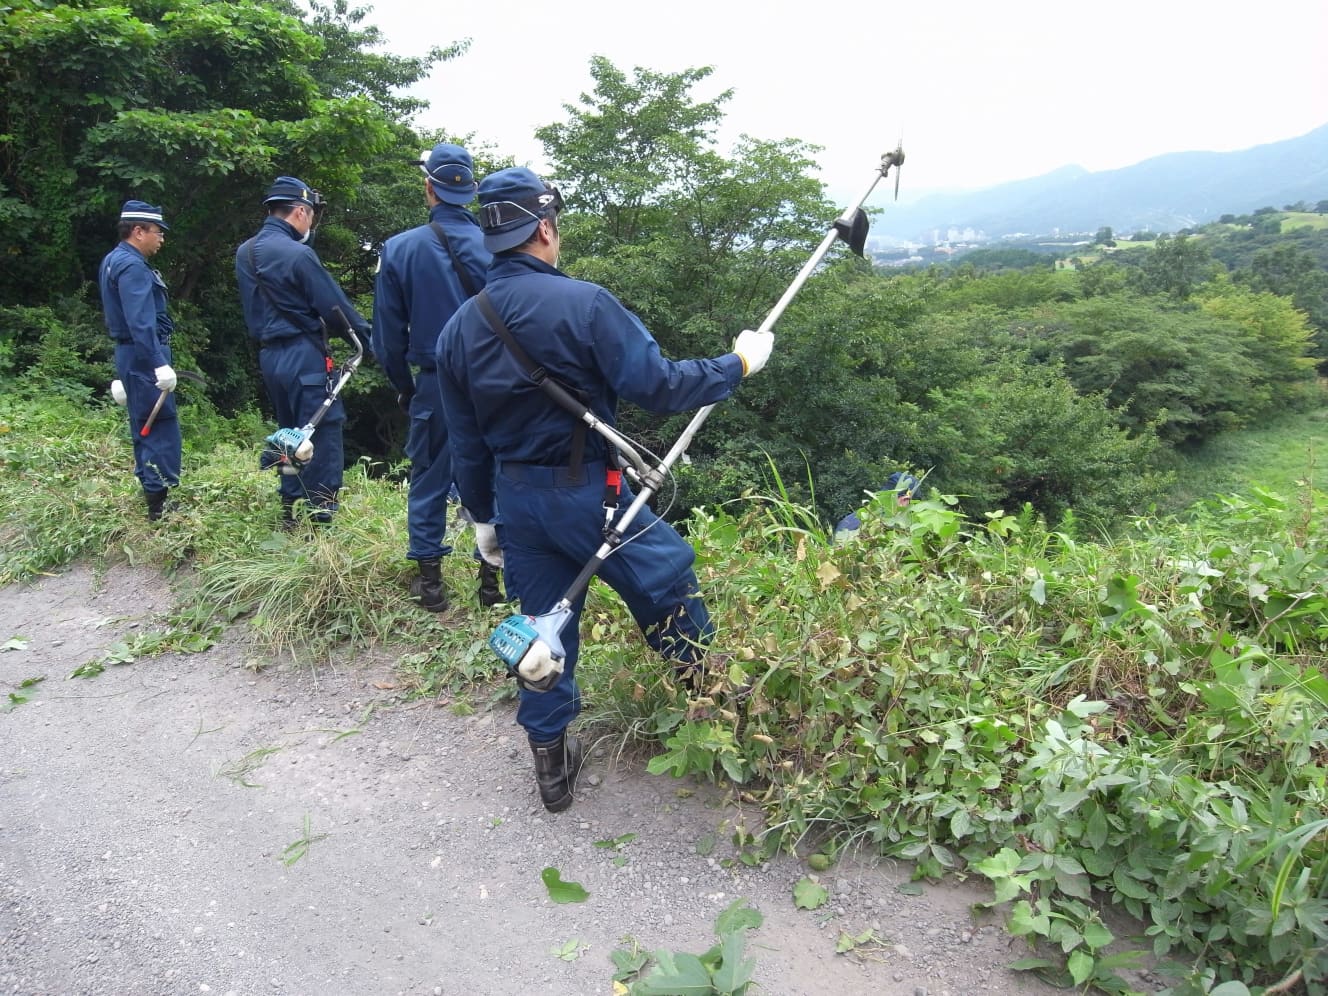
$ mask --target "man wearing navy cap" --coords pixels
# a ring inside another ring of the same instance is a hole
[[[389,238],[384,246],[376,279],[373,318],[373,349],[410,420],[405,452],[411,466],[407,511],[408,548],[406,558],[418,562],[419,574],[411,589],[425,610],[441,613],[448,604],[441,577],[441,558],[452,551],[444,541],[448,495],[452,485],[452,463],[435,366],[435,349],[439,332],[461,303],[482,289],[492,255],[484,249],[481,229],[467,206],[477,195],[471,155],[461,146],[441,142],[421,161],[426,174],[424,193],[429,210],[429,222]],[[481,600],[498,595],[496,569],[481,559]]]
[[[474,515],[481,553],[502,556],[525,613],[538,616],[552,609],[603,542],[611,454],[599,433],[577,431],[579,420],[552,402],[488,322],[475,299],[462,305],[439,336],[437,358],[457,485],[464,506]],[[669,361],[641,322],[602,286],[569,278],[558,269],[560,193],[528,169],[512,167],[487,177],[478,188],[485,247],[495,255],[483,293],[519,347],[554,379],[575,393],[600,421],[613,426],[619,397],[655,413],[676,413],[720,402],[767,362],[774,338],[770,332],[742,331],[732,351],[707,359]],[[652,647],[663,654],[684,681],[696,683],[712,629],[693,569],[694,552],[672,527],[644,508],[628,527],[624,542],[604,561],[598,575],[622,597]],[[583,593],[563,634],[564,671],[546,693],[521,686],[517,717],[530,741],[540,796],[546,809],[555,813],[570,806],[584,752],[578,738],[565,732],[581,707],[575,676]],[[505,532],[500,551],[493,522],[497,507]],[[624,483],[616,513],[630,506],[633,496]]]
[[[326,329],[342,333],[347,324],[362,337],[370,330],[308,244],[325,206],[324,198],[297,177],[279,176],[262,200],[268,214],[257,234],[238,248],[235,263],[244,318],[251,334],[260,344],[260,370],[279,427],[297,428],[307,423],[328,397],[333,364],[327,343]],[[344,406],[338,398],[318,425],[312,457],[297,474],[281,474],[279,489],[285,526],[295,522],[295,502],[305,500],[313,523],[329,524],[336,509],[344,468],[343,441]]]
[[[159,272],[147,262],[162,247],[167,227],[160,208],[135,199],[124,202],[117,229],[120,242],[104,257],[99,268],[99,283],[105,321],[115,347],[116,380],[110,385],[113,398],[128,409],[135,461],[135,474],[142,486],[149,520],[156,521],[162,517],[169,489],[178,485],[181,466],[181,437],[174,395],[178,377],[173,369],[170,340],[174,325],[168,312],[166,286]],[[142,432],[154,408],[158,409],[146,436]]]
[[[921,482],[911,474],[899,471],[891,474],[887,479],[885,485],[877,494],[895,494],[897,507],[907,507],[918,493],[921,487]],[[833,538],[836,542],[842,542],[852,538],[854,533],[861,528],[861,521],[856,511],[850,513],[839,520],[834,529]]]

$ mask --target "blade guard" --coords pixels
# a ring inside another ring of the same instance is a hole
[[[869,230],[869,221],[865,213],[861,208],[857,208],[850,216],[842,217],[835,222],[834,226],[839,238],[848,244],[852,252],[860,257],[864,256],[866,238]]]
[[[570,611],[562,610],[537,617],[528,615],[511,615],[499,625],[489,639],[490,646],[504,664],[510,676],[514,677],[522,688],[537,692],[545,692],[555,686],[561,677],[566,654],[559,635],[562,628],[570,617]],[[553,662],[553,671],[533,682],[520,672],[520,663],[537,642],[546,644]]]
[[[265,469],[277,466],[283,474],[297,474],[307,465],[313,454],[312,432],[301,429],[281,428],[266,438],[266,447],[260,458],[260,468]]]

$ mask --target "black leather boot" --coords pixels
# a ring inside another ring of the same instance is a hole
[[[444,611],[448,605],[447,596],[442,586],[441,573],[441,561],[437,559],[419,560],[419,603],[425,610],[436,613]]]
[[[147,510],[147,520],[152,521],[159,521],[163,516],[169,491],[164,489],[160,491],[144,491],[144,497]]]
[[[479,564],[478,580],[478,599],[480,604],[487,607],[499,604],[505,601],[504,596],[499,584],[499,569],[482,560]]]
[[[534,757],[537,783],[543,804],[549,812],[560,812],[568,808],[573,801],[576,778],[584,760],[582,742],[574,735],[565,733],[554,741],[544,742],[529,741]]]

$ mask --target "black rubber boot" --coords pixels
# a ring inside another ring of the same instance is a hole
[[[295,500],[291,498],[282,497],[281,501],[282,505],[282,511],[281,528],[285,531],[291,531],[295,529],[297,525],[297,521],[294,511],[294,506]]]
[[[422,608],[435,613],[444,611],[448,606],[447,596],[442,586],[441,573],[441,561],[437,559],[419,560],[419,602]]]
[[[582,742],[574,735],[565,733],[554,741],[544,742],[529,741],[534,757],[537,784],[544,807],[550,812],[560,812],[568,808],[573,801],[576,778],[584,760]]]
[[[499,584],[499,569],[482,560],[479,564],[478,581],[478,600],[481,605],[488,607],[502,603],[505,599]]]
[[[152,521],[158,521],[163,517],[169,490],[151,491],[144,490],[144,495],[147,511],[147,520]]]

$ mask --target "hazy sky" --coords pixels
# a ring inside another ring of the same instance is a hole
[[[1118,0],[1089,4],[1068,0],[852,2],[848,0],[683,0],[646,4],[622,0],[502,0],[454,5],[415,0],[374,0],[368,20],[385,31],[388,50],[407,55],[470,38],[468,54],[443,64],[415,91],[433,104],[415,123],[475,137],[539,170],[546,165],[533,129],[567,117],[563,107],[591,89],[589,59],[600,54],[629,74],[636,65],[664,74],[709,64],[715,72],[694,94],[699,100],[733,89],[719,143],[726,154],[740,132],[762,139],[798,138],[823,147],[818,160],[831,197],[843,204],[867,190],[883,153],[902,136],[907,156],[902,191],[984,187],[1076,163],[1090,170],[1116,169],[1173,150],[1235,150],[1297,136],[1328,122],[1328,0]],[[883,183],[868,203],[884,204],[889,195]]]

